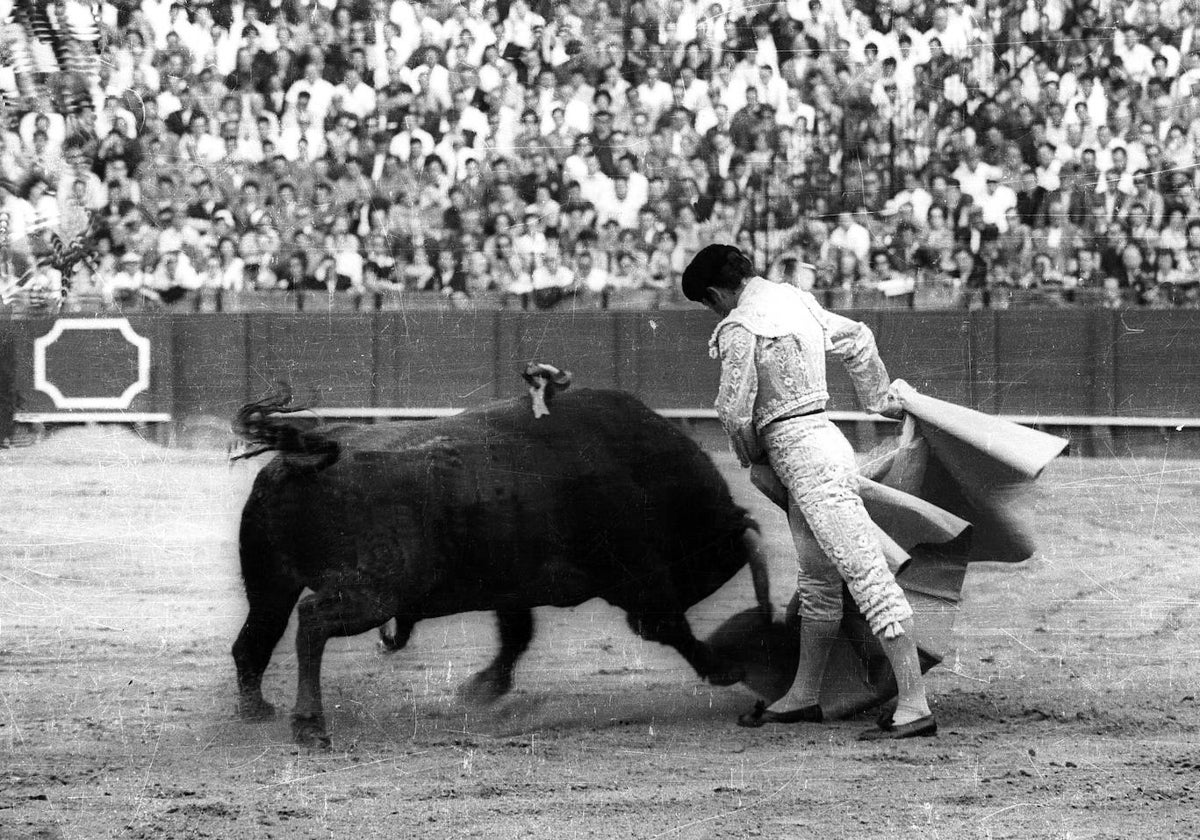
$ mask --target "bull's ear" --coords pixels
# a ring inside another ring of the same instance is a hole
[[[567,370],[560,370],[555,368],[551,381],[561,389],[565,389],[569,387],[573,378],[573,374]]]

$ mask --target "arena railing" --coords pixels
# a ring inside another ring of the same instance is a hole
[[[655,290],[569,296],[553,306],[541,306],[531,296],[489,292],[472,297],[451,297],[438,292],[386,291],[311,291],[202,289],[188,294],[173,304],[164,305],[140,296],[124,302],[106,302],[96,293],[68,297],[59,314],[137,313],[253,313],[282,312],[359,313],[423,310],[490,309],[547,309],[650,310],[693,305],[685,301],[672,299]],[[865,310],[1007,309],[1016,308],[1103,308],[1117,303],[1128,306],[1134,302],[1126,294],[1115,298],[1103,289],[1043,290],[1000,288],[967,291],[933,286],[891,297],[874,290],[823,289],[813,291],[826,308]],[[34,307],[13,306],[13,314],[44,316],[56,312],[43,301]]]
[[[1040,429],[1075,427],[1141,428],[1171,429],[1200,428],[1200,417],[1151,417],[1023,414],[1012,413],[994,415],[1018,424]],[[331,407],[307,409],[316,417],[333,420],[415,420],[454,416],[466,409],[442,407]],[[683,421],[719,421],[715,408],[660,408],[655,411],[665,418]],[[896,421],[879,415],[861,411],[832,410],[827,413],[830,419],[839,423],[866,423],[892,426]]]

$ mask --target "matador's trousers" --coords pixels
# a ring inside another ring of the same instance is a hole
[[[824,413],[779,421],[769,425],[761,433],[772,469],[789,491],[788,518],[800,559],[797,580],[800,617],[825,621],[841,621],[843,581],[874,634],[890,639],[903,634],[900,622],[913,616],[911,606],[888,566],[871,521],[857,490],[857,469],[853,450],[846,438]],[[804,551],[806,529],[810,530],[822,552]]]

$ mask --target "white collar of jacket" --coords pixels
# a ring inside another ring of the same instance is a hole
[[[795,334],[804,330],[806,318],[812,318],[822,330],[826,351],[832,347],[821,320],[815,311],[819,306],[811,294],[789,284],[771,282],[761,277],[754,277],[749,279],[736,308],[716,326],[710,339],[709,348],[710,358],[719,358],[718,342],[721,331],[729,325],[737,324],[757,336],[772,338]]]

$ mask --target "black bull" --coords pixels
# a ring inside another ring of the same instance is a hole
[[[557,397],[548,417],[534,418],[529,396],[433,421],[297,429],[294,417],[269,412],[270,404],[250,404],[239,414],[240,432],[264,450],[281,452],[258,475],[240,521],[240,554],[249,614],[233,648],[243,717],[265,717],[274,713],[260,691],[263,673],[304,588],[313,592],[300,602],[297,647],[299,680],[292,732],[301,743],[327,743],[320,692],[320,663],[327,639],[369,631],[395,617],[402,629],[421,619],[479,610],[495,611],[502,645],[493,663],[473,679],[472,689],[495,698],[510,688],[514,665],[533,635],[533,606],[574,606],[597,596],[626,611],[630,627],[644,638],[675,647],[703,679],[722,686],[742,679],[741,667],[717,655],[692,634],[684,611],[713,593],[749,562],[760,605],[769,618],[765,565],[756,547],[756,524],[734,500],[713,463],[689,437],[628,394],[583,389]]]

